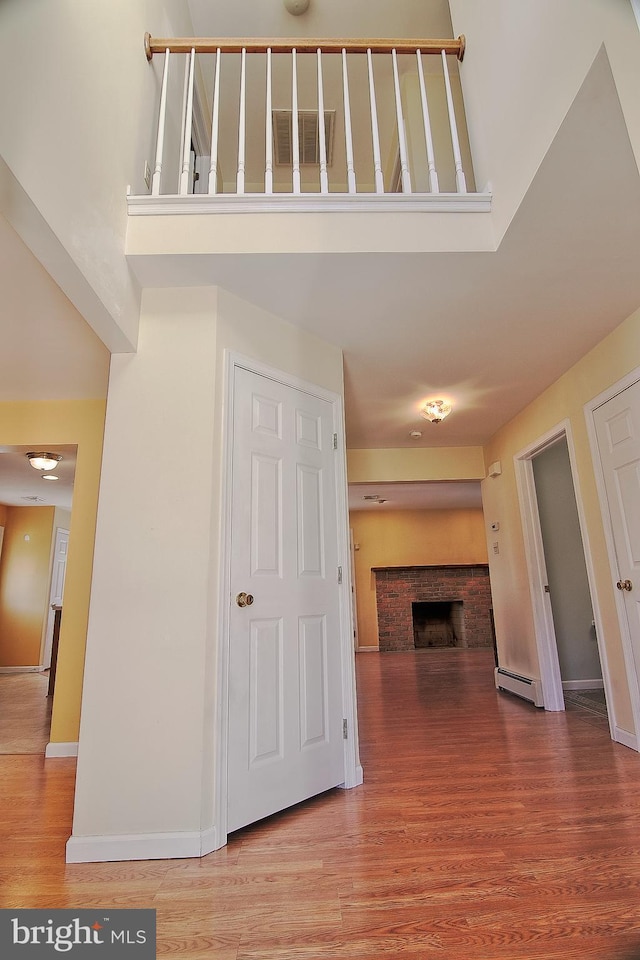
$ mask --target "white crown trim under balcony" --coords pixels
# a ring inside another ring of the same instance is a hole
[[[491,193],[459,194],[454,193],[391,195],[361,194],[340,196],[311,194],[253,195],[195,195],[127,196],[128,214],[134,216],[208,214],[217,213],[339,213],[376,212],[380,213],[417,212],[486,213],[491,211]]]

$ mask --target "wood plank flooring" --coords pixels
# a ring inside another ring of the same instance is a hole
[[[49,673],[31,673],[0,674],[0,754],[43,754],[49,739],[51,716],[52,697],[47,697]]]
[[[221,960],[378,960],[389,958],[456,960],[629,960],[640,957],[640,755],[610,740],[606,720],[576,709],[558,714],[547,713],[493,688],[491,650],[422,651],[413,653],[363,654],[357,658],[361,745],[366,784],[353,791],[336,790],[233,835],[227,847],[199,861],[186,860],[65,866],[62,858],[71,823],[74,760],[0,756],[0,907],[152,907],[158,911],[158,957]]]

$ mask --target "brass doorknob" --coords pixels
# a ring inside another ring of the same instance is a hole
[[[631,591],[633,588],[633,583],[628,579],[624,579],[626,580],[621,580],[617,581],[616,585],[619,590]]]
[[[239,592],[236,597],[236,604],[240,607],[250,606],[254,601],[254,596],[245,592]]]

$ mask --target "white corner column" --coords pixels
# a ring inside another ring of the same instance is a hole
[[[66,849],[69,862],[198,856],[216,847],[214,830],[203,814],[203,732],[206,720],[205,687],[211,639],[211,562],[218,543],[212,545],[212,490],[215,486],[214,448],[217,292],[214,288],[147,290],[143,295],[138,353],[112,357],[95,551],[83,695],[73,832]]]

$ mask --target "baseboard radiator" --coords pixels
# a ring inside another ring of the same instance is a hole
[[[533,703],[537,707],[543,707],[544,703],[540,681],[524,677],[500,667],[495,668],[495,684],[497,689],[507,691]]]

